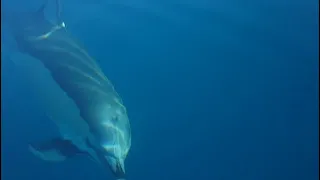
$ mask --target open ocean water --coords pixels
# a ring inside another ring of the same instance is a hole
[[[70,33],[83,43],[89,52],[98,62],[121,96],[128,111],[132,130],[132,146],[126,161],[127,180],[319,180],[319,174],[319,49],[319,2],[315,0],[271,0],[267,1],[241,0],[149,0],[62,0],[63,9],[62,16]],[[83,157],[76,157],[61,163],[50,163],[35,157],[28,150],[28,143],[56,136],[58,132],[48,117],[41,111],[36,101],[31,101],[27,82],[23,81],[13,62],[14,58],[28,58],[16,52],[10,44],[10,33],[1,26],[1,176],[3,180],[114,180],[110,171]],[[20,11],[27,10],[36,10],[45,1],[39,0],[1,0],[2,8]],[[47,15],[49,19],[54,20],[54,3],[48,6]]]

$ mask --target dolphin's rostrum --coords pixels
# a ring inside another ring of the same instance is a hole
[[[52,161],[60,161],[79,154],[85,155],[102,164],[109,166],[117,178],[125,178],[125,171],[124,162],[131,145],[131,131],[126,109],[123,105],[124,104],[111,83],[104,74],[94,59],[89,55],[85,49],[76,42],[66,30],[63,22],[58,16],[58,24],[53,24],[45,19],[44,12],[46,5],[43,5],[37,12],[17,13],[10,13],[2,12],[2,20],[8,25],[15,39],[20,51],[31,56],[40,61],[49,72],[57,85],[66,95],[66,97],[72,100],[80,115],[75,120],[81,123],[88,127],[88,132],[80,137],[71,136],[66,133],[61,133],[62,137],[52,139],[44,142],[30,144],[30,150],[37,156],[45,160]],[[75,125],[62,132],[67,132],[77,128]],[[57,123],[58,127],[62,127],[61,121],[57,121],[53,119]],[[60,12],[59,7],[57,11]]]

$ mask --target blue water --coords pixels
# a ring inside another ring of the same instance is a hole
[[[264,1],[244,0],[240,1],[230,0],[143,1],[139,0],[126,1],[96,0],[64,0],[63,5],[63,16],[68,28],[87,48],[90,54],[95,57],[121,96],[128,111],[132,129],[132,147],[126,162],[128,180],[315,180],[319,179],[319,129],[319,94],[319,54],[318,0],[274,0]],[[1,85],[1,133],[2,179],[7,180],[57,180],[113,179],[109,171],[82,157],[74,158],[62,163],[52,163],[43,161],[33,156],[28,150],[28,143],[53,137],[57,133],[49,119],[37,111],[36,104],[25,99],[27,82],[12,82],[17,73],[8,56],[14,52],[2,49]],[[24,10],[35,10],[44,1],[2,0],[3,7]],[[2,39],[7,38],[8,34],[2,33]],[[2,42],[2,47],[9,46]],[[50,18],[50,7],[48,13]]]

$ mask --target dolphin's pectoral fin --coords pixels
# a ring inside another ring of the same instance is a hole
[[[34,143],[29,145],[29,150],[36,156],[44,160],[49,161],[57,161],[55,162],[63,161],[68,158],[75,156],[75,155],[86,154],[86,152],[84,152],[78,149],[71,141],[62,139],[60,138],[55,138],[48,141],[41,142],[36,144]]]

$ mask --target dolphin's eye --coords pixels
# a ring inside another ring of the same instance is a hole
[[[118,116],[113,116],[112,119],[112,121],[118,121]]]
[[[118,108],[116,111],[116,112],[118,115],[122,115],[126,113],[126,112],[125,108]]]

